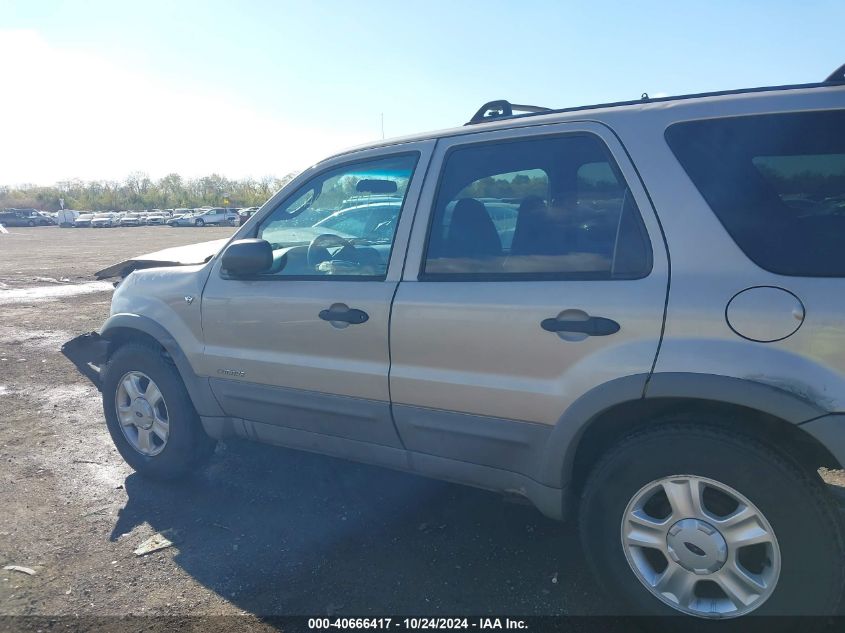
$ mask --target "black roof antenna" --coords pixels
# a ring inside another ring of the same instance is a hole
[[[497,119],[513,116],[514,112],[533,113],[540,113],[552,110],[549,108],[538,106],[517,104],[513,104],[505,100],[496,100],[485,103],[465,125],[469,125],[486,122]]]
[[[824,83],[832,83],[845,82],[845,64],[843,64],[832,73],[831,75],[827,77]]]

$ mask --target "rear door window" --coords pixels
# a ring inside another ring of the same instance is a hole
[[[666,139],[684,169],[732,238],[748,257],[763,269],[779,274],[796,276],[845,277],[845,110],[764,115],[684,122],[668,127]]]
[[[435,204],[422,278],[483,280],[510,279],[634,279],[646,276],[651,270],[651,247],[636,204],[607,147],[593,135],[574,134],[458,147],[447,155]]]

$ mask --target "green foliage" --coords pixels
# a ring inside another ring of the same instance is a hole
[[[800,194],[809,198],[822,199],[828,196],[841,196],[845,188],[845,170],[839,173],[824,173],[818,170],[805,169],[799,172],[790,173],[762,163],[756,165],[761,174],[767,179],[779,194]]]
[[[542,175],[534,176],[524,173],[519,173],[497,177],[486,177],[474,182],[463,190],[457,197],[490,198],[520,200],[529,195],[534,195],[546,200],[548,196],[548,179],[540,171]]]
[[[206,206],[248,207],[259,206],[295,176],[290,174],[282,178],[268,177],[260,179],[231,180],[217,174],[195,179],[183,179],[179,174],[171,173],[156,181],[151,180],[144,172],[132,172],[123,182],[105,181],[62,181],[50,187],[27,185],[16,187],[0,186],[0,208],[35,208],[48,211],[54,211],[60,209],[60,199],[64,199],[64,207],[69,209],[99,211],[144,210],[148,209],[191,208]]]

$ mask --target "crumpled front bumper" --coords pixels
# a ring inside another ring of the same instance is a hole
[[[60,351],[66,357],[74,364],[80,373],[91,381],[100,390],[100,369],[108,358],[109,350],[109,341],[96,332],[91,332],[76,337],[63,344]]]

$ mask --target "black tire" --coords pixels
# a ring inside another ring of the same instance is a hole
[[[198,227],[202,227],[206,224],[205,223],[202,219],[199,219],[195,220],[195,226]]]
[[[29,227],[33,227],[35,226],[35,222],[33,220],[29,220],[27,224]]]
[[[108,429],[116,447],[126,462],[142,476],[162,480],[179,478],[204,465],[214,452],[216,441],[205,433],[176,367],[158,348],[138,343],[128,343],[117,349],[102,370],[101,381],[104,413]],[[166,403],[170,427],[167,443],[159,454],[152,456],[145,455],[134,449],[126,439],[117,416],[115,401],[118,384],[122,377],[129,371],[140,371],[150,377],[159,388]]]
[[[709,478],[731,487],[756,505],[771,525],[781,551],[781,572],[773,593],[752,615],[826,615],[836,613],[845,585],[842,561],[845,554],[841,516],[817,473],[803,468],[784,454],[752,437],[706,424],[706,420],[686,418],[682,421],[670,421],[629,436],[609,450],[590,474],[582,494],[579,519],[581,539],[591,566],[599,581],[614,599],[623,599],[632,614],[659,616],[680,614],[647,591],[627,562],[621,539],[622,518],[629,502],[644,486],[659,479],[676,475],[692,475]],[[672,619],[684,628],[713,626],[714,622],[692,617]],[[749,617],[724,620],[721,626],[728,628],[749,624]],[[766,618],[767,630],[775,630],[774,619]]]

